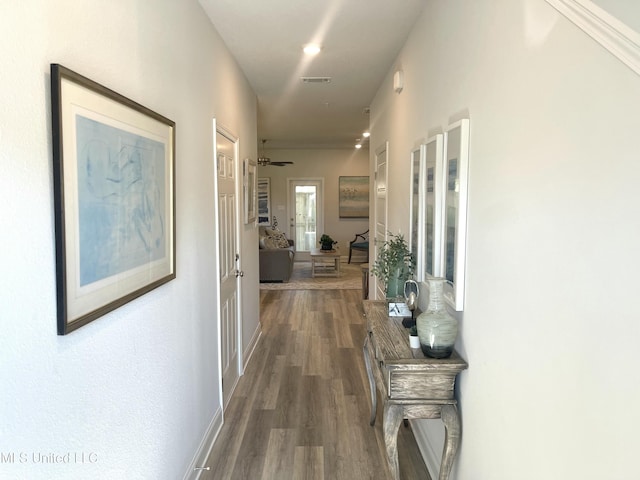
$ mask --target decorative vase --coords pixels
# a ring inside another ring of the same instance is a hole
[[[400,297],[404,297],[404,285],[409,275],[409,273],[405,265],[401,263],[401,265],[395,268],[390,275],[387,282],[387,286],[386,297],[389,299],[394,299]]]
[[[429,300],[427,310],[418,316],[416,322],[421,348],[425,356],[436,358],[446,358],[450,356],[453,350],[458,331],[458,324],[457,319],[448,313],[444,300],[443,289],[446,279],[442,278],[431,278],[427,280],[429,287]]]
[[[331,251],[333,248],[333,243],[322,243],[321,246],[321,250],[327,251]]]

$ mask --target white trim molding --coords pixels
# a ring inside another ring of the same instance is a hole
[[[416,419],[409,421],[417,444],[428,471],[431,477],[435,478],[439,472],[441,461],[441,454],[438,455],[427,430],[427,424],[428,420]]]
[[[261,327],[259,322],[257,327],[249,343],[245,349],[243,355],[244,363],[242,367],[241,375],[244,375],[244,372],[249,363],[261,337],[262,332],[261,331]]]
[[[207,471],[206,462],[213,448],[215,441],[219,434],[223,424],[223,417],[222,408],[218,408],[213,417],[195,454],[184,475],[183,480],[199,480],[203,471]]]
[[[545,0],[551,5],[605,48],[640,76],[640,34],[589,0]]]

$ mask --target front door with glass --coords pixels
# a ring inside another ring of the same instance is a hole
[[[323,179],[289,179],[289,200],[290,236],[295,242],[296,256],[302,260],[306,259],[311,249],[318,248],[318,241],[322,233],[323,226],[322,201]]]

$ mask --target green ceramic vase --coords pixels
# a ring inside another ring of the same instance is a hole
[[[387,283],[386,297],[389,299],[395,299],[399,297],[404,297],[404,285],[409,275],[406,266],[403,264],[400,266],[393,270],[395,271],[389,277]]]
[[[417,317],[416,322],[421,348],[425,356],[436,358],[447,358],[452,354],[455,342],[458,332],[458,323],[456,318],[449,314],[444,301],[443,289],[446,279],[442,278],[431,278],[427,280],[429,287],[429,301],[427,309]]]

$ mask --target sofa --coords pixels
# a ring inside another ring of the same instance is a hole
[[[283,232],[275,229],[264,227],[260,227],[259,232],[259,282],[288,282],[292,274],[295,255],[294,241],[286,238]]]

